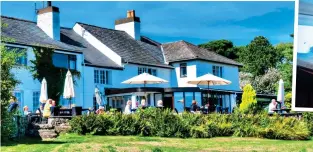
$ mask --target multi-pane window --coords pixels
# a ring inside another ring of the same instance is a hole
[[[180,77],[187,77],[187,64],[185,63],[181,63],[180,66]]]
[[[53,56],[53,62],[54,66],[62,68],[64,68],[76,70],[76,59],[77,61],[76,55],[72,55],[59,53],[54,53]]]
[[[157,76],[157,70],[152,68],[140,67],[138,67],[138,75],[144,73],[148,73],[152,75]]]
[[[27,50],[24,48],[10,46],[6,46],[7,49],[11,51],[15,51],[17,53],[21,53],[21,54],[16,60],[16,65],[23,66],[27,66]]]
[[[39,107],[40,106],[39,102],[40,92],[38,91],[34,92],[33,93],[33,111],[36,111]]]
[[[212,70],[214,71],[212,71],[213,75],[220,77],[223,77],[223,67],[221,66],[213,66]]]
[[[94,83],[99,83],[99,70],[94,70]]]
[[[105,70],[100,70],[96,69],[95,71],[94,69],[94,83],[101,84],[109,84],[110,76],[109,71]]]

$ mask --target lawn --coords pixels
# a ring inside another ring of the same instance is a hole
[[[51,140],[46,140],[42,141],[30,138],[24,139],[17,142],[2,143],[1,150],[2,152],[13,151],[22,152],[35,151],[72,152],[89,152],[87,151],[96,152],[100,152],[129,151],[133,152],[140,151],[150,151],[155,152],[168,151],[172,152],[195,151],[241,151],[239,152],[248,151],[289,151],[294,152],[298,151],[305,152],[313,151],[313,140],[305,141],[293,141],[273,140],[253,138],[222,137],[207,139],[189,139],[171,138],[149,137],[125,136],[93,136],[89,135],[85,136],[81,136],[73,134],[60,135],[57,139]]]

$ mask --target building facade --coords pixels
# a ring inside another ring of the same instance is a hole
[[[164,106],[174,108],[181,112],[187,107],[191,105],[192,100],[196,100],[200,105],[204,105],[209,101],[211,106],[213,104],[215,109],[231,111],[236,104],[236,94],[240,93],[239,82],[239,69],[242,65],[232,60],[217,54],[212,51],[200,48],[195,45],[185,41],[181,41],[166,43],[162,44],[140,34],[140,26],[141,22],[140,18],[135,15],[135,11],[128,11],[126,18],[115,20],[115,29],[110,29],[78,22],[71,28],[63,27],[60,26],[60,12],[59,8],[52,6],[48,6],[37,12],[37,22],[28,21],[11,17],[1,16],[1,22],[7,24],[7,27],[1,29],[2,35],[14,39],[14,42],[4,42],[7,47],[25,51],[25,55],[17,61],[17,67],[28,67],[32,64],[30,61],[35,59],[33,47],[42,46],[54,47],[53,64],[57,67],[77,70],[82,75],[79,79],[75,78],[75,97],[73,102],[77,106],[81,106],[87,108],[95,106],[94,91],[96,87],[101,91],[104,103],[114,108],[119,108],[123,109],[127,100],[132,100],[134,105],[145,97],[149,106],[155,106],[158,100],[163,100]],[[33,79],[30,71],[26,68],[17,68],[13,70],[17,79],[23,82],[16,87],[13,93],[17,97],[21,107],[27,105],[32,112],[39,106],[40,86],[40,82]],[[199,77],[208,73],[210,73],[233,82],[229,85],[221,86],[203,86],[186,84],[188,79]],[[169,83],[148,85],[144,88],[143,85],[136,85],[122,84],[122,82],[144,72],[148,73],[169,81]],[[67,100],[61,98],[59,104],[63,106],[67,106]]]

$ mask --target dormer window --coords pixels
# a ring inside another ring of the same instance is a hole
[[[180,66],[180,76],[181,78],[186,77],[187,77],[187,64],[185,63],[181,63]]]

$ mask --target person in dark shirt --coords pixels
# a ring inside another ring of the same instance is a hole
[[[196,100],[193,100],[192,103],[191,108],[190,106],[190,111],[193,112],[193,113],[198,111],[199,110],[199,106],[197,104]]]

